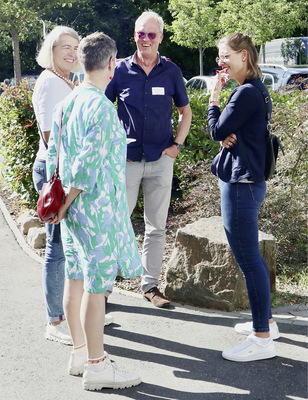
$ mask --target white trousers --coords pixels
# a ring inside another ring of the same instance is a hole
[[[165,236],[166,224],[170,203],[173,173],[174,159],[164,154],[159,160],[152,162],[146,162],[143,158],[141,162],[126,162],[126,184],[129,212],[132,213],[136,205],[139,192],[140,184],[142,184],[144,207],[145,232],[142,255],[143,269],[141,287],[142,291],[146,292],[152,288],[157,287],[160,275],[165,243]]]

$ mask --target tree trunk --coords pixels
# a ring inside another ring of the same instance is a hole
[[[265,44],[262,44],[263,58],[263,62],[265,65]]]
[[[17,86],[21,81],[21,70],[20,55],[19,42],[18,29],[14,26],[12,24],[11,30],[12,42],[13,52],[14,72],[14,76]]]
[[[199,63],[200,71],[200,75],[203,75],[203,54],[204,50],[201,48],[199,48]]]

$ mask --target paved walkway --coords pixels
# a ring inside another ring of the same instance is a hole
[[[86,392],[81,387],[81,378],[68,376],[67,365],[71,347],[45,340],[45,311],[42,294],[41,275],[41,259],[35,256],[25,244],[21,235],[10,218],[0,199],[0,252],[0,400],[74,400],[93,399],[116,400],[124,399],[147,400],[157,399],[170,400],[302,400],[307,398],[307,309],[303,306],[294,306],[274,310],[282,336],[276,343],[278,357],[270,360],[248,363],[235,363],[223,360],[221,356],[222,350],[241,342],[244,338],[232,329],[236,323],[249,317],[249,312],[225,313],[175,304],[171,309],[157,309],[142,299],[139,295],[116,291],[110,299],[109,312],[115,317],[115,323],[105,328],[106,349],[121,368],[138,372],[144,382],[137,387],[116,391]]]

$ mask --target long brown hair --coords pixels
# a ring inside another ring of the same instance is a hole
[[[258,65],[259,59],[257,50],[252,41],[251,37],[245,34],[239,33],[232,33],[220,39],[216,46],[218,48],[223,44],[228,45],[231,49],[235,51],[246,50],[247,52],[247,59],[248,65],[247,78],[250,79],[261,78],[262,74],[260,69]]]

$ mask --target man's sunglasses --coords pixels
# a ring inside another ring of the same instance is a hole
[[[137,33],[139,39],[145,39],[147,35],[150,40],[154,40],[156,38],[157,34],[158,33],[148,33],[140,32],[136,32],[136,35]]]

